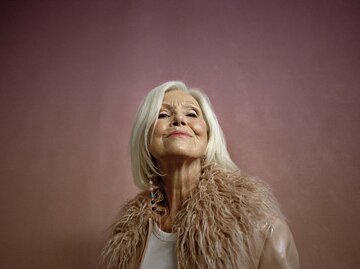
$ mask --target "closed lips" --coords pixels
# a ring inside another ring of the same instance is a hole
[[[171,133],[167,136],[169,137],[170,136],[178,136],[176,135],[181,136],[190,136],[188,137],[192,136],[186,132],[180,131],[175,131]]]

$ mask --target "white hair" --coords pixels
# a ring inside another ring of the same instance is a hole
[[[188,88],[182,81],[168,81],[150,91],[142,102],[138,110],[132,130],[130,142],[130,147],[132,171],[135,184],[142,189],[149,189],[149,179],[156,175],[160,174],[149,151],[149,147],[152,136],[152,126],[156,123],[165,93],[169,91],[178,90],[185,91],[195,98],[199,104],[204,116],[208,129],[208,142],[205,154],[205,165],[210,164],[215,164],[219,167],[225,170],[233,171],[240,170],[231,159],[226,147],[226,143],[224,135],[216,116],[212,109],[211,104],[207,96],[200,89],[192,88]]]

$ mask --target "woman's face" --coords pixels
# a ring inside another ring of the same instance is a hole
[[[205,153],[207,142],[207,126],[200,107],[196,99],[186,92],[179,90],[176,90],[165,93],[161,108],[159,113],[158,118],[153,130],[153,135],[150,146],[150,152],[156,160],[164,161],[168,161],[170,157],[189,159],[194,159],[201,158]]]

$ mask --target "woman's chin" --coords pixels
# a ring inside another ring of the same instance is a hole
[[[178,149],[176,150],[170,151],[166,154],[161,157],[162,160],[166,162],[170,162],[177,160],[182,161],[199,159],[204,155],[202,154],[196,153],[191,151],[191,149],[183,150]]]

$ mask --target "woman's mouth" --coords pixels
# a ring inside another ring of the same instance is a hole
[[[182,131],[173,131],[175,132],[171,132],[168,136],[169,137],[191,137],[191,135],[186,132]]]

